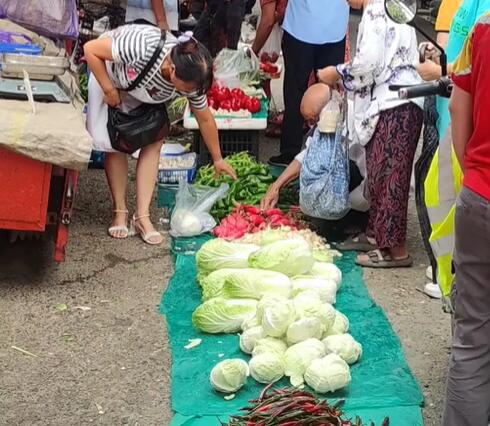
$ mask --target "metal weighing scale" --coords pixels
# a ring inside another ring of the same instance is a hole
[[[70,103],[72,99],[68,96],[63,83],[58,79],[56,78],[52,81],[47,81],[31,80],[31,84],[34,100],[40,102],[47,102]],[[23,80],[0,77],[0,98],[15,100],[28,100],[24,82]]]

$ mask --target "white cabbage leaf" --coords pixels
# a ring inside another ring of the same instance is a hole
[[[265,384],[271,384],[277,382],[284,376],[285,368],[285,363],[283,355],[273,352],[269,353],[263,353],[256,356],[252,357],[249,364],[250,374],[257,382]]]
[[[334,264],[329,262],[321,262],[315,261],[309,274],[315,276],[319,276],[328,279],[333,280],[336,284],[338,290],[341,286],[342,280],[342,273],[340,269]]]
[[[295,315],[293,305],[288,299],[287,301],[265,308],[262,318],[262,326],[266,335],[272,337],[281,337],[285,335],[289,326],[295,319]]]
[[[284,356],[286,364],[285,373],[286,376],[290,377],[291,386],[299,386],[304,382],[303,377],[306,371],[306,370],[313,360],[324,357],[325,355],[325,348],[322,342],[317,339],[307,339],[288,348]]]
[[[335,310],[332,305],[325,303],[323,304],[320,300],[317,293],[313,291],[305,291],[298,294],[293,300],[293,304],[296,315],[296,319],[300,319],[306,317],[313,317],[317,318],[321,321],[324,331],[331,328],[335,319]]]
[[[247,354],[251,354],[258,341],[266,337],[262,326],[257,326],[244,331],[240,336],[240,348],[243,352]]]
[[[288,348],[286,342],[280,339],[275,338],[271,337],[266,337],[266,338],[259,340],[256,344],[253,350],[252,355],[254,357],[264,353],[275,353],[279,355],[284,355]]]
[[[302,341],[312,338],[321,339],[323,332],[323,327],[321,322],[318,318],[314,317],[306,317],[297,320],[290,324],[287,331],[287,341],[288,345],[293,345]]]
[[[344,334],[348,332],[349,330],[349,320],[344,314],[337,310],[335,314],[335,319],[333,324],[331,328],[327,329],[324,334],[323,338],[333,335]]]
[[[307,384],[314,390],[319,393],[335,392],[337,390],[342,389],[348,386],[351,380],[350,369],[347,363],[342,358],[335,354],[330,354],[322,358],[313,360],[306,370],[304,377]]]
[[[361,358],[362,354],[362,348],[361,344],[354,339],[350,334],[341,334],[337,335],[331,335],[322,340],[325,346],[325,350],[327,354],[333,353],[338,355],[346,362],[350,365],[355,363]]]
[[[210,382],[213,388],[218,391],[224,393],[232,393],[238,391],[245,383],[249,374],[249,368],[247,362],[240,359],[230,359],[219,362],[212,370],[210,376]]]

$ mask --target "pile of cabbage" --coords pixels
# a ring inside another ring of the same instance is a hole
[[[297,234],[288,239],[262,238],[259,245],[215,239],[206,242],[196,255],[199,283],[202,288],[202,303],[195,311],[192,318],[194,326],[199,330],[208,333],[241,333],[239,341],[240,349],[251,356],[250,363],[240,359],[227,359],[216,365],[210,375],[211,384],[218,392],[231,393],[238,391],[250,376],[258,382],[266,384],[274,383],[287,376],[293,386],[301,386],[305,383],[319,393],[333,392],[349,385],[351,379],[349,365],[356,363],[362,355],[362,346],[348,333],[349,323],[347,317],[333,307],[342,279],[341,271],[333,263],[316,260],[311,245]]]

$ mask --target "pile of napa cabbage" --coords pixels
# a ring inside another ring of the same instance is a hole
[[[196,256],[199,283],[202,288],[202,304],[195,310],[192,320],[195,327],[205,333],[240,333],[239,343],[241,351],[252,356],[248,365],[242,359],[227,359],[214,366],[209,379],[215,390],[226,393],[237,392],[245,383],[249,375],[259,383],[269,384],[276,382],[287,376],[293,386],[300,386],[305,383],[319,393],[333,392],[349,385],[351,379],[349,365],[356,363],[362,355],[362,346],[348,333],[349,323],[347,317],[333,307],[343,277],[339,269],[332,262],[316,261],[311,245],[299,236],[287,239],[262,238],[260,245],[230,242],[219,239],[213,239],[204,244]]]

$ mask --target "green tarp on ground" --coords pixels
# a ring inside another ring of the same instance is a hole
[[[423,397],[417,383],[408,367],[398,339],[383,312],[371,299],[363,282],[361,270],[355,266],[353,255],[346,255],[338,264],[344,275],[343,285],[338,295],[336,307],[348,317],[351,323],[351,333],[363,346],[364,353],[361,362],[351,367],[352,382],[347,390],[331,395],[331,399],[345,399],[344,409],[349,416],[360,415],[365,422],[372,420],[379,424],[385,416],[389,416],[394,426],[418,426],[423,424],[420,408],[423,402]],[[240,352],[237,335],[221,335],[213,336],[197,332],[192,326],[191,315],[200,302],[200,289],[195,280],[196,272],[194,256],[176,255],[175,273],[162,300],[161,311],[166,316],[172,353],[172,408],[175,413],[172,425],[198,426],[219,425],[218,418],[224,422],[229,415],[238,413],[240,408],[246,406],[248,401],[257,397],[263,387],[251,379],[232,401],[225,401],[222,395],[214,392],[209,383],[209,373],[213,366],[222,359],[239,357],[245,359],[250,358]],[[190,350],[183,348],[191,338],[203,338],[202,344]],[[287,386],[288,382],[284,379],[277,386]]]

